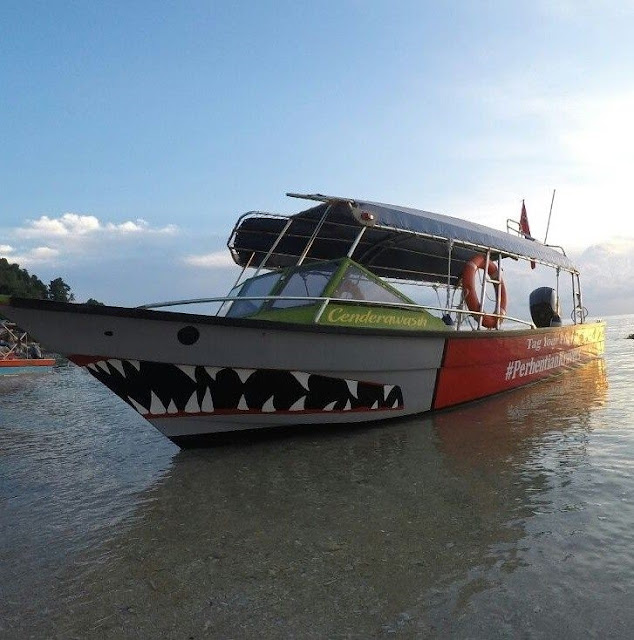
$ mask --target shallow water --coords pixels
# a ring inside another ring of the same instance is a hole
[[[629,472],[634,455],[634,395],[629,384],[634,366],[634,316],[609,319],[605,359],[558,378],[456,410],[397,423],[351,430],[310,431],[298,436],[271,438],[182,452],[79,368],[61,367],[46,377],[0,380],[0,637],[5,638],[269,638],[465,637],[474,638],[631,638],[634,621],[630,595],[634,587],[634,482]]]

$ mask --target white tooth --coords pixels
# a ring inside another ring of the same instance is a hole
[[[351,404],[349,398],[344,408],[344,412],[345,411],[351,410]]]
[[[212,380],[215,380],[215,377],[220,370],[219,368],[213,367],[205,367],[206,372]]]
[[[271,396],[264,404],[262,408],[263,413],[264,412],[274,412],[277,410],[276,409],[273,403],[273,396]]]
[[[329,404],[324,407],[323,411],[331,411],[333,410],[336,403],[336,401],[333,401],[333,402]]]
[[[172,399],[169,404],[167,411],[168,414],[173,414],[178,413],[178,410],[174,403],[173,399]]]
[[[90,363],[85,366],[92,371],[96,372],[98,370],[97,366],[93,363]]]
[[[237,409],[241,410],[249,410],[249,408],[246,402],[244,395],[242,395],[239,401]]]
[[[235,371],[238,375],[243,385],[246,381],[255,370],[253,369],[235,369]]]
[[[214,412],[214,407],[212,399],[209,388],[207,388],[204,395],[203,400],[200,406],[200,412]]]
[[[374,410],[378,408],[378,401],[375,401],[371,407],[371,410]]]
[[[195,366],[187,365],[176,365],[179,369],[195,382],[196,382],[195,370],[196,368]]]
[[[293,404],[289,409],[289,411],[301,411],[305,410],[305,402],[306,396],[303,396]]]
[[[120,360],[111,359],[107,361],[110,366],[111,366],[115,369],[125,378],[125,374],[122,363]]]
[[[149,413],[155,415],[160,415],[165,413],[165,408],[160,400],[152,390],[151,395],[151,403]]]
[[[309,390],[308,383],[309,378],[311,374],[303,372],[297,371],[291,371],[292,374],[297,380],[307,391]]]
[[[105,364],[105,361],[99,361],[94,363],[94,365],[99,371],[110,374]]]
[[[392,407],[394,409],[399,408],[399,403],[398,398],[397,398],[394,403]]]
[[[144,407],[138,403],[132,398],[128,396],[128,399],[131,403],[137,412],[141,414],[142,415],[146,415],[149,411]]]
[[[185,413],[200,413],[200,408],[198,404],[197,397],[197,393],[198,392],[194,391],[191,396],[186,405],[184,409]]]
[[[346,383],[349,389],[349,390],[353,397],[358,398],[358,381],[354,380],[345,380]]]
[[[388,399],[387,398],[389,394],[395,387],[395,385],[386,385],[384,388],[384,399]]]
[[[138,360],[127,360],[127,362],[131,365],[138,371],[140,371],[140,364]]]

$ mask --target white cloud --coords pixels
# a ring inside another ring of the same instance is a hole
[[[101,221],[97,216],[72,213],[66,213],[58,217],[51,217],[44,215],[37,219],[27,221],[21,226],[3,230],[3,235],[13,243],[0,245],[0,255],[5,254],[22,266],[37,264],[59,264],[62,256],[67,267],[70,260],[83,256],[90,256],[94,259],[100,259],[104,254],[121,255],[123,251],[123,240],[128,240],[125,245],[143,243],[146,248],[164,238],[169,239],[178,235],[178,226],[171,224],[161,227],[154,227],[144,219],[138,219],[121,222]]]
[[[624,237],[589,246],[574,260],[581,271],[581,280],[585,306],[589,309],[591,315],[598,316],[631,312],[634,307],[634,293],[628,279],[634,265],[634,237]]]
[[[613,292],[618,292],[630,294],[631,287],[627,277],[632,271],[634,264],[634,238],[624,238],[590,246],[582,252],[578,260],[583,277],[591,282],[592,286],[606,293]]]
[[[184,263],[190,266],[208,268],[217,268],[236,267],[235,263],[231,257],[229,251],[226,250],[222,251],[218,251],[207,254],[197,255],[190,255],[183,258]]]
[[[177,232],[178,228],[176,225],[170,224],[164,227],[155,229],[151,228],[148,222],[142,219],[138,219],[135,221],[128,221],[118,224],[110,223],[106,224],[104,228],[108,231],[117,233],[130,234],[146,233],[161,234],[173,234]]]
[[[67,213],[58,218],[50,218],[45,215],[36,220],[28,221],[27,226],[16,229],[16,235],[23,238],[52,237],[60,237],[72,235],[82,235],[99,230],[101,225],[99,221],[96,217],[71,213]]]
[[[29,220],[25,226],[15,229],[14,233],[17,237],[30,239],[37,238],[68,238],[98,234],[171,234],[176,233],[178,229],[175,225],[171,224],[161,228],[152,228],[147,221],[140,219],[133,221],[126,221],[122,223],[102,222],[95,216],[72,213],[66,213],[57,218],[50,218],[45,215],[36,220]]]
[[[47,260],[51,258],[56,257],[60,254],[59,250],[49,247],[44,246],[40,247],[37,247],[31,250],[30,253],[32,259],[41,260]]]
[[[18,254],[11,252],[5,256],[9,262],[18,264],[22,267],[29,267],[35,264],[44,264],[54,262],[60,256],[60,250],[46,246],[39,246],[27,250],[22,253]]]

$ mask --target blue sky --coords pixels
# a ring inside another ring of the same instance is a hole
[[[0,4],[0,254],[46,280],[61,275],[81,300],[92,296],[112,304],[138,304],[154,300],[224,294],[234,276],[224,244],[237,216],[251,209],[292,212],[299,202],[283,197],[286,191],[320,192],[412,206],[451,214],[502,228],[509,217],[517,217],[524,197],[534,235],[543,238],[553,187],[558,191],[548,240],[568,246],[595,279],[585,285],[606,312],[632,312],[634,301],[620,275],[629,269],[634,230],[629,210],[629,188],[634,167],[634,38],[634,4],[628,1],[486,2],[35,2],[6,0]],[[617,275],[605,291],[606,270]]]

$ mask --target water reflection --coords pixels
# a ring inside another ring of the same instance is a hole
[[[9,618],[25,632],[63,637],[313,637],[374,637],[394,632],[421,637],[444,634],[468,607],[472,598],[523,566],[525,525],[538,509],[554,499],[548,495],[563,459],[572,465],[583,455],[591,413],[603,404],[607,386],[602,362],[594,363],[571,375],[437,416],[351,432],[339,431],[178,453],[162,479],[139,495],[136,513],[110,530],[93,549],[78,551],[56,578],[57,593],[46,601],[24,605],[20,615]]]
[[[509,573],[532,562],[527,552],[533,541],[527,539],[527,524],[537,516],[582,510],[588,494],[565,491],[576,469],[588,464],[587,448],[595,413],[605,405],[608,389],[604,360],[597,360],[570,374],[564,375],[550,382],[504,394],[481,403],[434,415],[433,422],[438,438],[438,449],[453,477],[480,518],[503,518],[479,565],[474,565],[468,575],[452,584],[442,605],[427,615],[435,615],[441,628],[447,628],[446,611],[451,610],[458,615],[475,594],[492,587],[500,587]],[[540,521],[541,530],[528,532],[532,536],[552,535],[551,524]],[[544,578],[535,574],[536,582]],[[471,633],[480,637],[472,628]]]
[[[576,430],[587,430],[589,414],[604,405],[607,397],[608,386],[604,361],[600,359],[591,362],[573,372],[560,376],[549,382],[519,389],[486,400],[449,411],[434,414],[432,420],[440,441],[440,449],[451,463],[478,465],[484,455],[487,464],[493,460],[503,464],[511,457],[515,458],[533,450],[536,443],[554,433],[558,434],[572,427]]]
[[[117,526],[135,513],[143,496],[138,493],[154,483],[171,461],[173,447],[151,429],[134,429],[126,407],[107,394],[83,372],[75,368],[57,367],[53,373],[39,376],[17,376],[0,380],[0,638],[12,637],[8,630],[26,621],[25,612],[29,607],[45,609],[55,592],[59,578],[78,555],[92,548],[117,531]],[[33,636],[43,637],[36,626]],[[24,637],[23,633],[14,633],[15,637]]]

